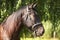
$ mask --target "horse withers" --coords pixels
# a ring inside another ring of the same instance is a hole
[[[38,36],[42,36],[44,32],[44,28],[41,22],[40,21],[39,15],[38,17],[36,10],[35,12],[34,7],[37,5],[33,3],[29,5],[23,7],[17,11],[12,13],[8,18],[1,23],[0,28],[0,40],[19,40],[19,36],[20,28],[22,27],[21,24],[25,25],[25,26],[33,32],[32,35],[36,37]]]

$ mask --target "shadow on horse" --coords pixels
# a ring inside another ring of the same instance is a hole
[[[40,36],[42,36],[44,32],[44,28],[41,22],[40,23],[40,19],[38,15],[37,14],[37,13],[34,8],[36,5],[37,4],[33,3],[29,5],[23,7],[17,11],[12,13],[8,18],[1,23],[0,28],[0,40],[20,40],[19,37],[20,28],[23,27],[21,25],[23,24],[24,25],[31,31],[33,36],[35,37]]]

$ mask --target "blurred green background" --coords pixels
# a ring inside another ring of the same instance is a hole
[[[45,33],[44,34],[42,37],[39,37],[35,38],[31,37],[31,33],[29,32],[27,28],[23,27],[21,31],[20,32],[20,40],[29,40],[27,39],[32,40],[59,40],[60,38],[60,0],[0,0],[0,23],[2,23],[4,19],[6,19],[10,14],[11,16],[12,12],[14,12],[21,8],[23,6],[30,4],[34,2],[38,3],[36,7],[34,8],[37,10],[38,14],[40,17],[41,22],[42,22],[45,29]]]

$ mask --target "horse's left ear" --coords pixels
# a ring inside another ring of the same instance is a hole
[[[38,3],[33,3],[29,5],[29,8],[34,8],[37,4]]]
[[[37,3],[35,3],[34,5],[33,3],[33,8],[36,7]]]

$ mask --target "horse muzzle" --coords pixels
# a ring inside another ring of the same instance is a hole
[[[35,37],[38,37],[43,35],[45,30],[44,29],[43,25],[40,23],[36,23],[38,24],[34,24],[32,27],[33,33],[32,35]]]

